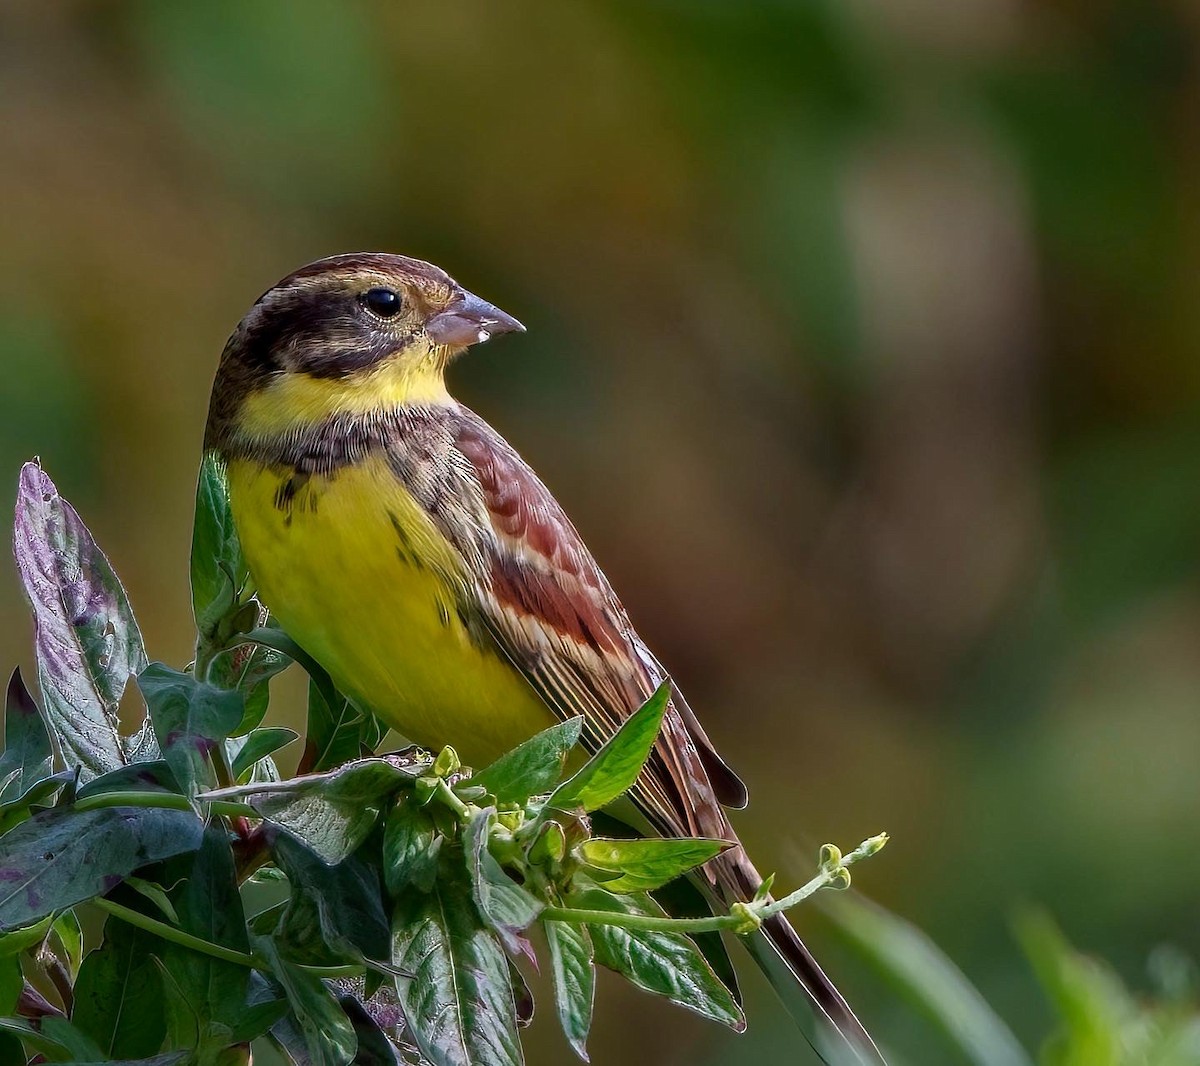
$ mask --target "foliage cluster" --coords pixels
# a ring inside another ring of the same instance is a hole
[[[597,963],[700,1015],[739,1030],[745,1025],[718,931],[753,932],[762,918],[823,888],[848,885],[846,865],[882,844],[881,839],[847,857],[827,847],[818,877],[783,902],[760,898],[725,915],[673,920],[653,896],[671,881],[701,898],[682,878],[728,847],[724,841],[637,839],[594,835],[590,817],[632,786],[658,735],[667,700],[665,686],[581,769],[565,774],[582,723],[575,719],[549,729],[476,774],[451,750],[374,755],[385,730],[352,704],[256,602],[227,507],[222,471],[209,461],[201,473],[191,570],[197,637],[196,662],[184,672],[149,660],[125,591],[78,515],[36,463],[21,472],[15,533],[17,565],[35,613],[40,708],[16,673],[8,691],[0,793],[0,1053],[2,1061],[191,1063],[220,1066],[246,1061],[252,1041],[268,1039],[293,1062],[333,1066],[424,1061],[444,1066],[520,1064],[519,1028],[532,1017],[533,1001],[518,962],[537,963],[534,927],[553,976],[557,1013],[569,1044],[586,1060]],[[297,734],[265,723],[271,679],[294,662],[310,674],[307,736],[298,776],[282,780],[274,758]],[[121,734],[118,710],[131,677],[146,709],[133,735]]]

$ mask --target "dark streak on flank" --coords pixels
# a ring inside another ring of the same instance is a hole
[[[425,569],[425,565],[412,543],[411,539],[399,516],[395,512],[389,511],[388,516],[399,543],[396,548],[397,555],[402,563],[419,570]]]
[[[277,510],[290,512],[294,505],[297,494],[309,482],[309,475],[298,473],[288,477],[280,483],[274,498],[274,504]]]

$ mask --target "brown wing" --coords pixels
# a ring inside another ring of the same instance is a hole
[[[494,539],[484,544],[480,559],[487,573],[478,590],[487,628],[507,655],[560,717],[585,716],[587,745],[598,748],[667,678],[634,631],[625,611],[564,511],[529,467],[499,435],[474,414],[464,409],[454,425],[454,445],[475,474]],[[745,789],[719,758],[681,699],[673,699],[655,752],[634,796],[662,832],[727,837],[732,833],[718,799],[744,803]],[[711,777],[718,777],[728,796],[718,797]]]

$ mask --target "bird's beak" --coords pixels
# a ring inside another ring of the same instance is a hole
[[[513,332],[524,332],[525,328],[518,320],[491,304],[468,292],[464,292],[448,308],[432,317],[426,324],[427,335],[438,345],[454,348],[464,348],[474,344],[484,342],[496,335]]]

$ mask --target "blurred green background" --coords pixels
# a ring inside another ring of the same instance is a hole
[[[1200,79],[1195,57],[1200,18],[1185,0],[842,0],[660,0],[321,2],[314,0],[5,0],[0,6],[0,470],[11,502],[19,462],[36,453],[89,521],[129,586],[153,655],[181,665],[191,651],[186,566],[194,476],[212,373],[225,338],[257,295],[294,267],[321,255],[370,247],[427,257],[525,321],[529,335],[480,348],[453,369],[453,388],[521,449],[570,511],[632,613],[753,791],[738,826],[760,863],[790,885],[806,876],[815,844],[891,831],[894,844],[855,876],[863,891],[919,924],[951,955],[1025,1041],[1036,1047],[1051,1021],[1011,931],[1018,903],[1044,903],[1077,945],[1108,958],[1135,988],[1147,988],[1146,959],[1161,942],[1200,952],[1196,857],[1200,731]],[[593,1060],[730,1065],[785,1060],[795,1034],[763,988],[750,981],[751,1033],[737,1039],[612,982],[602,984]],[[912,1063],[957,1062],[921,1019],[802,913],[799,918],[882,1040]],[[9,563],[0,619],[4,658],[28,663],[31,628]],[[532,1063],[567,1061],[547,1003],[529,1041]]]

